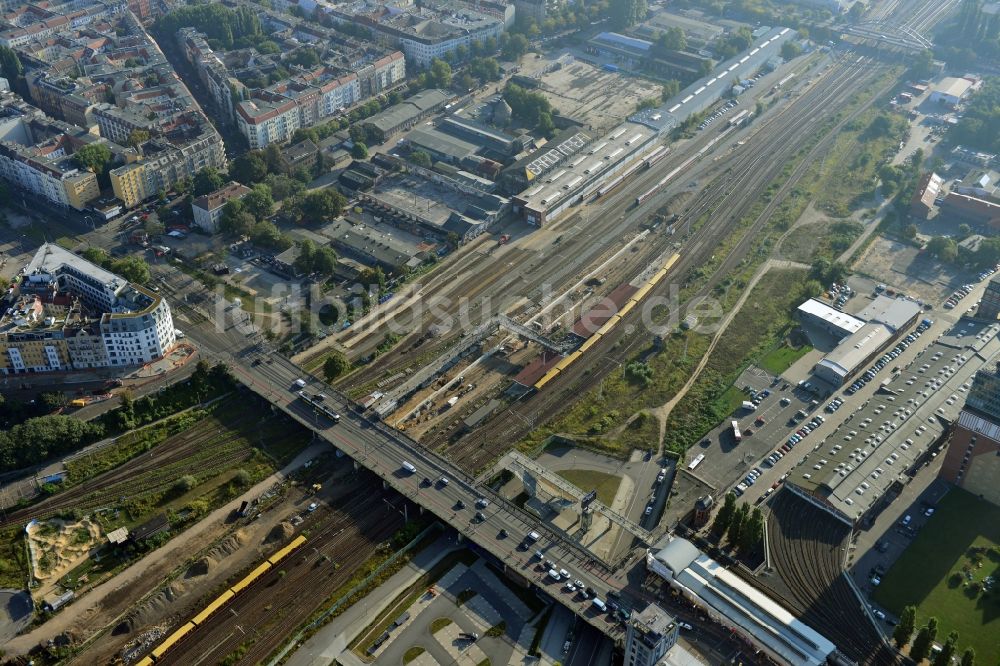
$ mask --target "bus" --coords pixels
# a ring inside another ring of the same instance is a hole
[[[735,420],[731,421],[731,426],[733,434],[734,440],[737,442],[741,442],[742,436],[738,426],[738,422]]]

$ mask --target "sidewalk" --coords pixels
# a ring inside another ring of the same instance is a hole
[[[462,547],[447,537],[442,536],[437,541],[418,553],[410,563],[360,601],[356,603],[320,630],[294,651],[286,662],[287,666],[326,666],[335,660],[345,666],[364,666],[363,662],[346,648],[350,641],[387,607],[391,604],[402,591],[407,589],[448,554]]]

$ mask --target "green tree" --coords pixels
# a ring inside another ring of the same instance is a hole
[[[264,183],[259,183],[254,185],[252,191],[246,194],[242,200],[243,207],[256,219],[263,219],[268,217],[273,213],[274,201],[270,187]]]
[[[193,180],[192,188],[194,196],[202,196],[215,191],[221,188],[225,185],[225,181],[222,175],[214,167],[206,166],[196,173]]]
[[[933,661],[934,666],[950,666],[952,659],[956,652],[959,635],[957,631],[953,630],[949,634],[945,642],[942,646],[942,650],[936,656]]]
[[[300,221],[312,223],[325,222],[340,215],[347,201],[335,188],[325,188],[320,190],[312,191],[304,195],[298,205],[300,216]]]
[[[661,100],[666,101],[680,93],[680,82],[675,79],[668,80],[663,86],[661,93]]]
[[[711,529],[714,533],[720,537],[725,534],[736,511],[736,496],[732,493],[727,493],[724,499],[723,505],[719,508]]]
[[[960,666],[975,666],[975,650],[970,647],[965,650],[961,657]]]
[[[276,251],[282,251],[290,247],[292,244],[291,240],[284,236],[272,222],[264,220],[254,225],[250,235],[251,241],[256,245],[260,247],[272,249]]]
[[[252,230],[255,223],[255,219],[248,211],[244,210],[241,200],[230,199],[223,207],[219,222],[219,230],[225,234],[235,236],[244,236],[249,235]]]
[[[23,66],[16,52],[5,46],[0,46],[0,74],[9,81],[12,86],[19,80],[23,73]]]
[[[915,239],[918,233],[918,229],[916,225],[911,223],[904,227],[903,232],[903,236],[908,239]]]
[[[429,80],[433,81],[433,85],[440,88],[447,88],[451,85],[452,77],[452,69],[448,63],[442,60],[436,58],[432,60],[429,72]]]
[[[795,58],[802,54],[802,48],[798,42],[792,40],[788,40],[782,44],[780,51],[782,58],[787,61]]]
[[[926,250],[943,262],[947,263],[954,262],[958,256],[958,251],[956,242],[951,238],[940,236],[935,236],[927,244]]]
[[[936,637],[938,623],[936,618],[931,617],[928,621],[919,631],[911,647],[909,655],[914,661],[918,663],[928,656],[931,647]]]
[[[369,155],[368,149],[365,143],[361,142],[354,142],[351,152],[352,157],[357,160],[364,160],[368,159]]]
[[[91,143],[81,148],[74,153],[72,157],[74,162],[79,168],[91,171],[96,174],[104,173],[105,168],[111,161],[113,156],[109,147],[103,143]]]
[[[149,140],[150,136],[149,132],[144,129],[137,128],[132,130],[127,137],[127,145],[133,148],[137,147]]]
[[[140,284],[145,284],[149,282],[150,278],[150,272],[149,265],[142,258],[135,256],[129,256],[113,261],[110,267],[111,271],[125,278],[130,282]]]
[[[260,151],[251,151],[246,154],[236,158],[231,162],[230,169],[230,176],[236,180],[246,185],[251,185],[263,181],[268,174],[267,164],[264,159]]]
[[[908,644],[911,638],[915,628],[916,618],[916,608],[913,606],[906,606],[900,615],[899,621],[893,632],[893,639],[898,648],[902,648]]]
[[[734,514],[727,531],[726,538],[731,547],[739,544],[742,534],[745,529],[749,529],[748,520],[749,522],[749,506],[745,503],[741,503]]]
[[[331,381],[341,376],[350,370],[351,364],[345,355],[339,350],[334,349],[324,362],[323,369],[327,380]]]
[[[273,199],[277,201],[283,201],[289,198],[294,197],[300,193],[305,189],[303,184],[296,180],[280,174],[269,174],[264,181],[270,189]]]
[[[503,54],[506,59],[514,61],[521,57],[527,51],[529,43],[527,38],[523,34],[515,33],[510,36],[502,50]]]
[[[359,273],[358,281],[369,288],[373,287],[384,288],[387,282],[386,277],[381,267],[377,266],[374,268],[366,268]]]
[[[553,121],[551,114],[547,112],[542,112],[538,114],[538,123],[535,129],[538,134],[546,138],[552,138],[556,132],[556,127]]]
[[[425,151],[421,150],[417,150],[410,153],[409,158],[412,163],[418,166],[429,168],[432,164],[432,157]]]
[[[662,49],[678,51],[684,51],[687,47],[686,37],[682,28],[678,27],[672,27],[664,32],[658,34],[656,40],[656,44]]]
[[[609,8],[612,26],[618,29],[628,28],[644,20],[648,12],[646,0],[610,0]]]

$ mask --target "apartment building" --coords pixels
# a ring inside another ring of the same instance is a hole
[[[79,127],[49,118],[40,110],[26,103],[13,93],[0,93],[0,176],[13,185],[14,192],[20,190],[33,193],[56,205],[81,210],[100,194],[96,175],[78,167],[72,157],[73,153],[90,143],[101,142],[100,138]]]
[[[0,319],[0,374],[4,375],[77,370],[102,367],[127,367],[151,362],[163,357],[175,344],[176,336],[169,304],[158,295],[53,244],[45,244],[39,249],[5,298],[4,314]]]

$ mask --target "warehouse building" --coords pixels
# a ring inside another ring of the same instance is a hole
[[[608,134],[584,146],[571,158],[552,166],[529,167],[529,171],[544,170],[546,174],[533,180],[533,185],[513,198],[513,210],[522,216],[528,224],[540,227],[557,219],[571,207],[579,203],[631,163],[653,147],[657,133],[647,126],[626,122]]]
[[[839,339],[846,337],[858,331],[864,325],[864,321],[834,308],[816,299],[810,298],[797,308],[796,314],[800,322],[814,326],[829,333]]]
[[[922,310],[919,304],[908,299],[878,296],[872,303],[859,313],[855,321],[865,322],[854,331],[814,366],[814,374],[819,378],[835,386],[840,386],[873,361],[906,329],[914,323]]]
[[[967,96],[974,86],[974,82],[968,78],[945,77],[934,87],[929,98],[929,102],[941,103],[950,106],[956,106]]]
[[[432,114],[445,106],[452,95],[446,91],[438,89],[429,89],[420,92],[404,101],[374,115],[369,118],[362,124],[362,128],[372,137],[376,143],[382,143],[393,136],[412,127]]]
[[[681,538],[673,538],[660,547],[649,550],[646,557],[647,568],[664,579],[687,599],[704,610],[709,617],[730,628],[777,663],[792,664],[799,666],[823,666],[836,650],[836,646],[822,635],[796,618],[791,612],[699,550],[693,543]]]

